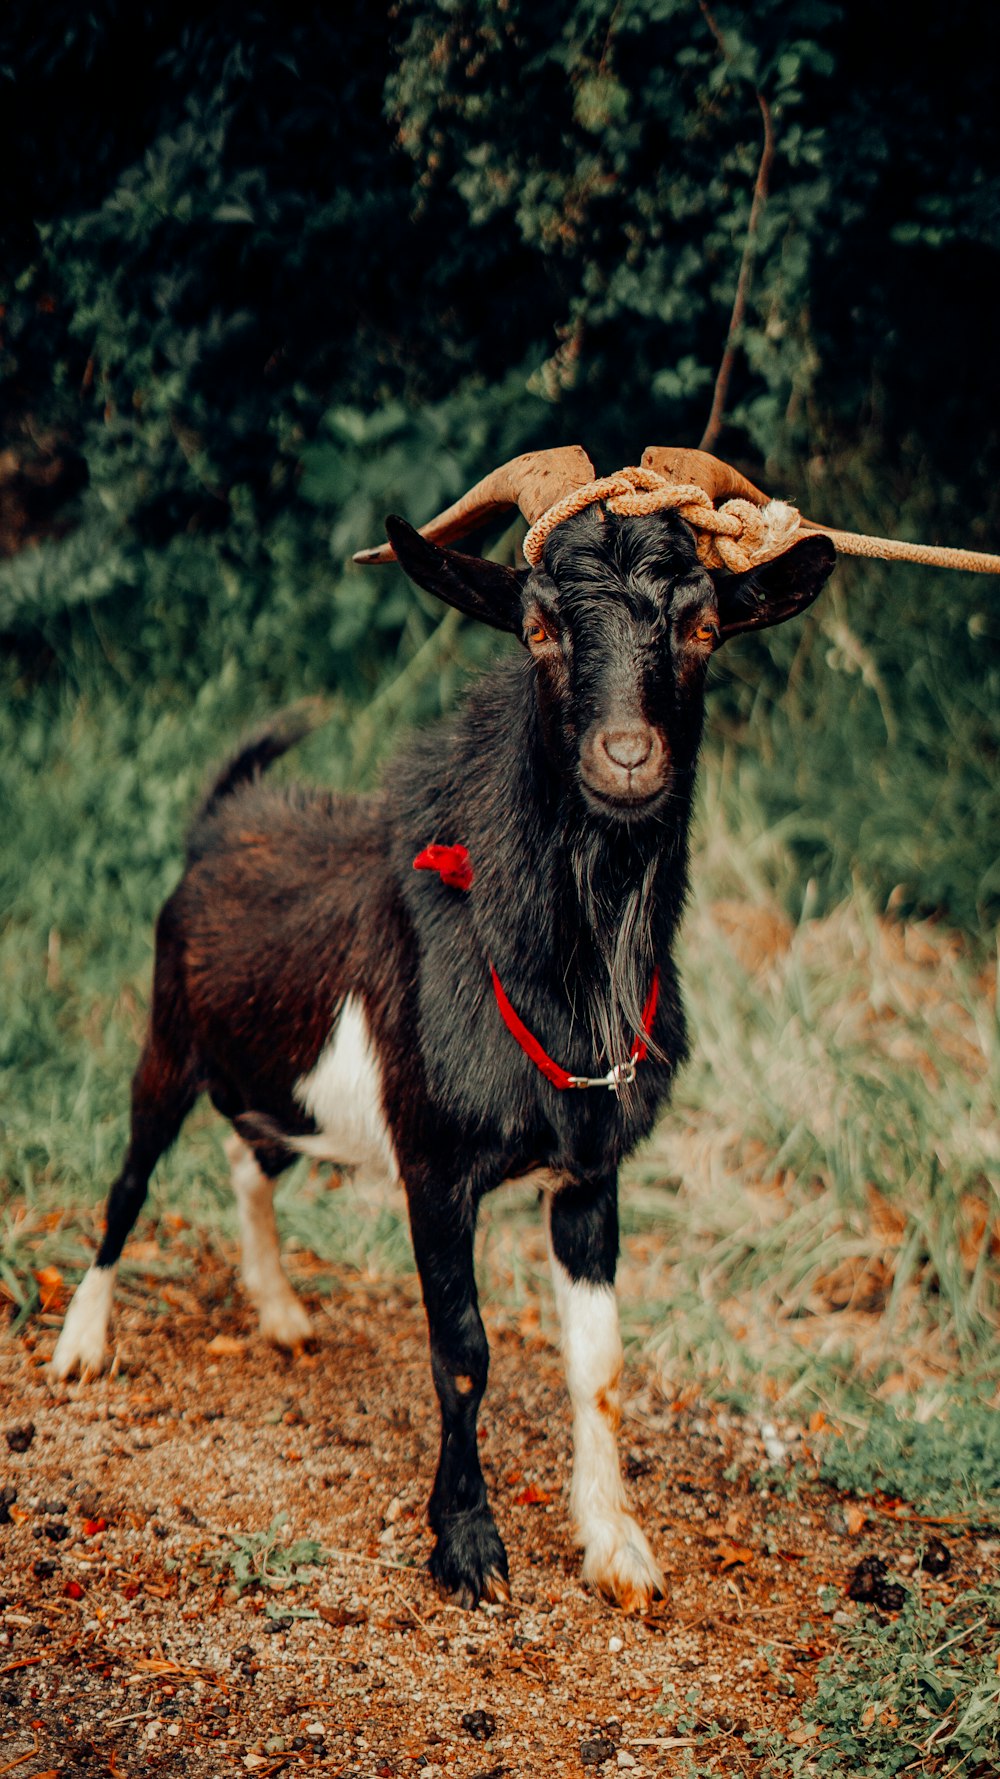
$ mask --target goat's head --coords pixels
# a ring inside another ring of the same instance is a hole
[[[420,533],[396,516],[385,521],[391,549],[363,553],[362,561],[398,559],[412,580],[459,610],[519,637],[535,663],[538,700],[550,759],[591,812],[617,822],[636,823],[654,815],[693,768],[701,733],[706,668],[713,651],[735,633],[782,622],[804,609],[819,593],[835,562],[834,546],[823,535],[806,535],[777,557],[739,575],[707,570],[700,560],[692,527],[671,510],[618,516],[603,505],[590,504],[553,527],[540,549],[536,566],[520,571],[450,549],[436,540],[476,528],[491,509],[517,503],[532,522],[564,495],[593,479],[592,467],[582,450],[536,453],[502,468]],[[751,491],[759,505],[765,498],[729,470],[733,483],[713,493]]]

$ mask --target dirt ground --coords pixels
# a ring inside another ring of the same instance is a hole
[[[0,1351],[0,1599],[0,1774],[47,1775],[273,1773],[506,1775],[617,1772],[680,1774],[692,1757],[728,1773],[753,1773],[758,1732],[791,1722],[850,1605],[843,1590],[859,1558],[872,1550],[897,1560],[915,1539],[881,1512],[811,1490],[792,1501],[761,1494],[750,1479],[803,1441],[788,1426],[757,1426],[693,1401],[668,1402],[641,1366],[629,1364],[622,1451],[638,1513],[667,1571],[671,1596],[644,1619],[628,1618],[583,1587],[565,1510],[571,1438],[560,1362],[532,1314],[488,1316],[493,1362],[481,1433],[484,1469],[510,1560],[514,1602],[465,1614],[438,1596],[423,1565],[431,1547],[423,1512],[435,1462],[437,1421],[416,1280],[374,1284],[346,1274],[308,1299],[319,1329],[313,1351],[291,1359],[258,1342],[226,1249],[213,1245],[191,1271],[129,1283],[118,1299],[113,1374],[93,1385],[50,1388],[43,1373],[61,1317],[54,1308]],[[292,1589],[236,1589],[232,1568],[210,1560],[234,1549],[233,1532],[260,1533],[284,1510],[280,1543],[313,1536],[325,1552]],[[839,1590],[837,1612],[817,1601],[825,1584]]]

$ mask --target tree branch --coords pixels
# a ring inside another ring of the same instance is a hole
[[[710,413],[700,443],[700,449],[711,451],[721,430],[739,338],[745,315],[760,221],[769,193],[769,182],[775,147],[773,124],[770,108],[762,92],[755,89],[763,123],[763,147],[756,177],[741,262],[725,346],[716,379]],[[724,57],[727,53],[721,32],[705,0],[699,0],[701,11]]]

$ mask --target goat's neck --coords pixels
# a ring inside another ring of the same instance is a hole
[[[545,992],[571,1003],[590,1029],[595,1057],[614,1062],[627,1055],[640,1022],[654,967],[666,963],[686,891],[688,830],[692,773],[676,791],[657,820],[631,826],[613,824],[585,810],[578,787],[555,770],[546,751],[532,688],[523,682],[504,712],[508,731],[502,748],[481,759],[476,798],[468,806],[469,840],[485,866],[477,922],[488,946],[506,962],[512,993],[519,980],[532,1000]]]

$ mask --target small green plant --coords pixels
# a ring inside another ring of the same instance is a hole
[[[227,1577],[239,1594],[255,1589],[284,1589],[300,1585],[304,1578],[303,1572],[325,1561],[322,1544],[311,1538],[299,1538],[288,1544],[281,1542],[281,1536],[288,1519],[287,1511],[275,1516],[268,1530],[252,1533],[231,1533],[232,1545],[210,1554],[206,1560],[217,1574]]]
[[[768,1779],[793,1779],[798,1774],[850,1775],[852,1779],[884,1779],[902,1772],[953,1779],[996,1773],[1000,1764],[1000,1589],[983,1585],[966,1592],[949,1606],[911,1594],[900,1616],[887,1623],[875,1612],[864,1611],[846,1631],[836,1651],[820,1664],[816,1696],[804,1706],[800,1719],[787,1731],[766,1736],[756,1747]]]

